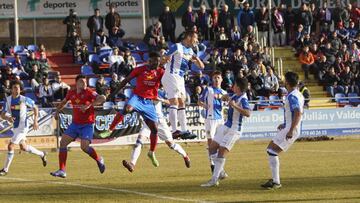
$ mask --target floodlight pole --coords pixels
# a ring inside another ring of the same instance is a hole
[[[14,27],[15,41],[15,45],[18,46],[19,44],[19,33],[18,18],[18,9],[17,0],[14,0]]]
[[[146,8],[146,4],[145,0],[142,0],[142,22],[143,30],[143,34],[146,34],[146,10],[145,6]]]
[[[271,3],[272,5],[272,0],[270,0],[268,1],[269,13],[268,11],[269,15],[269,46],[272,47],[273,45],[273,35],[274,33],[272,31],[272,7]]]

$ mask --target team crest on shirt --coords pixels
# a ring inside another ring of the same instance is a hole
[[[152,80],[156,77],[156,73],[152,74],[148,72],[145,72],[145,76],[147,80]]]
[[[79,104],[81,102],[79,101],[81,100],[77,99],[76,98],[75,103]]]

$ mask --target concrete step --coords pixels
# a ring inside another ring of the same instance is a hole
[[[333,101],[330,99],[325,98],[321,99],[310,99],[310,104],[318,105],[331,103],[331,104],[334,103],[336,104],[335,102],[331,102]]]
[[[310,85],[305,86],[310,90],[310,93],[315,92],[323,91],[323,87],[319,85],[314,86]]]

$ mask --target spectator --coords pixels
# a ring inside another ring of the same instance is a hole
[[[90,41],[91,39],[92,41],[96,34],[100,29],[103,30],[103,17],[100,16],[100,11],[97,7],[94,11],[94,15],[88,18],[87,25],[87,26],[89,30],[90,36]]]
[[[168,42],[167,44],[166,40],[164,36],[161,36],[159,41],[157,45],[157,49],[155,49],[159,51],[163,49],[165,50],[168,50],[169,49]]]
[[[327,2],[324,2],[322,8],[319,8],[317,19],[318,17],[320,24],[320,31],[321,33],[330,31],[330,27],[332,23],[332,14],[330,10],[327,5]]]
[[[271,94],[273,94],[277,92],[279,88],[279,83],[277,78],[273,72],[272,68],[268,67],[270,68],[267,68],[267,73],[264,77],[264,95],[268,97]]]
[[[284,46],[285,44],[286,37],[285,32],[285,21],[284,23],[283,15],[279,12],[278,8],[275,7],[273,11],[272,18],[272,27],[274,31],[274,37],[273,42],[275,46]]]
[[[110,94],[112,94],[120,85],[120,81],[118,79],[118,75],[115,73],[113,73],[111,77],[112,77],[112,80],[110,82]],[[113,98],[110,98],[111,101],[115,101],[116,97],[115,95]]]
[[[345,66],[345,67],[341,72],[339,78],[340,76],[340,84],[343,88],[344,89],[344,93],[347,94],[349,93],[350,86],[352,85],[352,82],[355,78],[354,74],[350,71],[350,67],[349,66]]]
[[[230,37],[231,35],[231,30],[234,26],[234,20],[233,16],[229,10],[228,5],[224,4],[221,12],[218,19],[218,25],[219,27],[223,27],[227,36]]]
[[[228,49],[226,48],[224,48],[220,58],[221,62],[220,62],[219,66],[223,72],[230,69],[231,61],[230,62],[230,57],[228,51]]]
[[[16,76],[12,71],[12,69],[10,65],[8,64],[7,63],[3,69],[2,67],[1,74],[2,72],[1,77],[1,81],[4,83],[5,80],[9,80],[11,81],[15,80]]]
[[[263,81],[259,75],[258,70],[259,69],[251,69],[251,73],[247,77],[248,80],[251,84],[252,90],[253,88],[256,92],[260,92],[263,86]]]
[[[289,6],[288,4],[287,9],[284,13],[285,26],[286,38],[286,44],[290,46],[292,39],[293,41],[295,29],[295,13],[290,4]]]
[[[39,68],[37,64],[33,64],[32,67],[32,69],[29,74],[29,79],[31,84],[31,88],[32,86],[33,90],[35,90],[39,87],[42,82],[42,80],[44,76],[44,75],[40,70],[39,72]]]
[[[77,32],[74,31],[71,36],[66,38],[63,48],[62,47],[62,52],[66,53],[70,52],[75,53],[76,48],[82,43],[82,41],[80,37]]]
[[[338,75],[336,75],[335,70],[332,66],[327,73],[324,78],[325,78],[326,88],[327,92],[332,96],[330,97],[334,97],[336,93],[344,93],[344,88],[339,85],[340,79]]]
[[[54,106],[52,104],[52,103],[54,100],[54,92],[50,83],[49,84],[49,79],[46,77],[45,76],[42,80],[42,84],[39,87],[39,97],[41,102],[41,106],[46,108]]]
[[[233,92],[232,91],[231,89],[234,83],[234,77],[230,70],[226,70],[224,76],[224,78],[222,84],[222,88],[225,90],[229,92]]]
[[[332,18],[334,22],[334,25],[338,25],[339,22],[344,22],[344,23],[349,21],[350,17],[349,13],[348,12],[342,5],[338,0],[336,3],[335,9],[334,7],[332,14]],[[346,25],[345,23],[345,27],[347,27]]]
[[[108,37],[107,37],[102,29],[99,29],[94,39],[94,45],[93,43],[94,51],[96,52],[100,50],[101,48],[106,47],[108,46],[107,41],[108,43]]]
[[[299,26],[299,24],[302,24],[304,27],[304,31],[309,34],[311,33],[311,27],[313,23],[313,17],[310,10],[309,9],[307,4],[306,3],[302,3],[301,8],[298,13],[296,18]]]
[[[135,58],[131,55],[131,53],[129,49],[127,49],[125,50],[124,61],[124,68],[120,71],[119,76],[121,76],[125,77],[129,75],[132,70],[136,67],[136,62]]]
[[[198,17],[196,13],[194,12],[193,11],[191,6],[188,6],[187,9],[187,11],[183,14],[182,19],[182,26],[184,27],[185,31],[190,29],[194,26],[196,25],[197,19]]]
[[[304,39],[304,35],[303,24],[302,26],[301,24],[297,26],[297,30],[294,35],[294,47],[296,51],[297,51],[302,48],[302,46]]]
[[[246,58],[242,55],[241,49],[237,48],[232,57],[231,63],[232,63],[231,67],[232,67],[231,69],[235,76],[236,75],[237,75],[239,71],[242,67],[243,63],[242,65],[242,58]]]
[[[105,17],[105,26],[108,31],[109,35],[111,34],[115,34],[113,32],[113,27],[117,27],[120,28],[121,26],[121,18],[119,14],[115,10],[115,5],[113,4],[111,4],[109,8],[109,12]]]
[[[349,34],[348,30],[344,27],[342,22],[339,22],[337,28],[335,32],[337,33],[337,35],[341,41],[343,43],[347,43],[347,42],[349,38]]]
[[[330,64],[333,64],[335,61],[335,55],[337,54],[337,50],[335,50],[332,46],[330,42],[326,43],[325,47],[323,47],[321,51],[322,51],[322,53],[326,56],[327,60]]]
[[[211,19],[210,15],[206,10],[206,6],[204,5],[202,5],[198,14],[197,25],[197,26],[199,30],[203,40],[208,41],[209,39],[209,30],[211,26]]]
[[[70,89],[70,86],[61,80],[61,75],[59,74],[57,74],[51,84],[52,89],[54,93],[54,101],[61,101],[66,97],[67,93]]]
[[[348,28],[349,29],[347,29],[349,33],[349,40],[350,38],[349,42],[351,43],[356,37],[359,31],[359,28],[357,27],[355,27],[355,23],[352,21],[351,20]]]
[[[303,52],[300,55],[299,60],[302,65],[302,69],[304,70],[305,78],[305,80],[308,80],[309,78],[309,71],[313,72],[317,69],[316,68],[314,63],[315,61],[314,57],[310,51],[309,53],[309,48],[310,47],[306,46],[303,48]]]
[[[106,90],[107,92],[108,87],[105,83],[105,80],[103,75],[100,75],[96,83],[96,92],[100,95],[106,95]]]
[[[356,3],[356,2],[354,2],[351,9],[350,14],[350,18],[353,23],[354,21],[354,27],[355,25],[356,29],[359,29],[360,17],[360,9],[358,8],[359,6],[360,5]]]
[[[66,24],[67,26],[67,32],[66,37],[71,37],[72,33],[74,32],[78,32],[80,29],[80,20],[77,16],[76,11],[75,13],[74,9],[70,9],[69,12],[69,16],[68,16],[63,20],[63,24]]]
[[[304,107],[308,109],[309,108],[310,96],[310,92],[308,88],[306,87],[304,82],[302,81],[300,81],[299,84],[299,90],[303,96],[305,100],[304,103]]]
[[[124,67],[124,57],[119,54],[119,50],[116,46],[113,50],[112,54],[109,56],[108,61],[110,69],[111,72],[114,73],[118,74]]]
[[[252,87],[250,82],[248,82],[248,90],[246,92],[247,96],[250,101],[255,101],[257,98],[257,93]]]
[[[4,80],[3,79],[1,83],[0,84],[1,88],[0,89],[0,100],[3,101],[4,101],[4,100],[6,97],[11,95],[11,93],[10,80],[8,79]]]
[[[259,39],[257,39],[261,42],[264,42],[263,46],[267,46],[268,42],[268,35],[270,22],[269,21],[269,14],[267,9],[265,5],[261,5],[261,7],[259,11],[256,15],[256,22],[258,29],[258,35]],[[285,22],[286,24],[286,20],[285,18]]]
[[[231,39],[233,46],[233,47],[238,48],[242,45],[240,44],[241,38],[241,34],[238,28],[238,26],[234,26],[234,27],[231,32]]]
[[[324,74],[325,76],[326,72],[328,72],[331,65],[327,60],[326,56],[325,55],[321,55],[319,60],[316,62],[317,72],[318,70],[317,75],[317,80],[318,78],[321,83],[325,82],[324,81]]]
[[[219,28],[218,25],[219,14],[216,6],[213,6],[211,12],[211,20],[210,37],[210,41],[215,41],[216,39],[217,33]]]
[[[221,26],[219,34],[217,38],[217,47],[228,47],[229,45],[229,39],[223,26],[222,28]]]
[[[350,52],[349,52],[346,44],[342,44],[341,48],[338,52],[337,55],[341,57],[344,62],[348,61],[350,57]]]
[[[166,41],[170,41],[173,43],[175,43],[175,39],[176,21],[174,15],[170,10],[169,6],[165,6],[164,12],[161,14],[159,18],[159,22],[161,22],[163,28],[162,31]]]
[[[156,22],[156,23],[150,26],[146,29],[146,33],[143,39],[144,43],[148,45],[151,50],[156,50],[157,45],[160,40],[161,32],[161,22]]]
[[[317,34],[318,32],[318,28],[317,30],[318,25],[318,21],[319,23],[317,16],[318,18],[318,8],[317,10],[316,5],[313,1],[310,5],[310,7],[308,9],[310,12],[312,16],[313,22],[312,20],[311,29],[311,33]]]
[[[112,30],[113,31],[109,34],[108,43],[110,47],[117,47],[121,48],[123,47],[123,43],[121,39],[124,37],[125,33],[126,32],[118,27],[113,27]]]
[[[50,64],[49,66],[48,60],[46,56],[46,53],[44,52],[40,52],[40,57],[38,61],[39,61],[40,69],[40,71],[44,73],[48,73],[48,72],[50,68]]]
[[[20,55],[16,54],[15,55],[15,60],[13,64],[12,65],[12,72],[18,76],[20,76],[21,79],[27,79],[28,75],[25,70],[23,62],[22,63]]]
[[[334,68],[336,73],[338,74],[343,70],[345,69],[345,64],[342,60],[342,57],[341,56],[337,56],[334,64],[333,65]]]
[[[28,73],[30,73],[32,69],[34,64],[36,64],[38,68],[39,66],[40,68],[40,64],[38,60],[37,60],[34,52],[31,52],[30,55],[27,60],[25,67],[25,71]]]
[[[204,63],[207,68],[212,72],[218,70],[220,70],[219,65],[221,62],[220,56],[219,52],[217,48],[214,48],[211,54],[208,54],[203,60]]]
[[[250,3],[246,1],[243,5],[244,7],[243,9],[239,11],[237,22],[240,27],[240,29],[242,32],[242,34],[245,34],[245,32],[248,27],[249,26],[253,26],[255,22],[255,17],[254,12],[250,9],[249,4]],[[232,24],[233,26],[233,23]]]
[[[355,61],[360,62],[360,50],[357,45],[356,43],[352,43],[351,46],[350,52],[350,56],[353,56]]]

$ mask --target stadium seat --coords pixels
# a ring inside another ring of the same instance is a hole
[[[265,107],[270,105],[266,100],[264,96],[257,96],[258,102],[257,101],[257,106],[261,107]]]
[[[139,45],[138,43],[136,49],[140,51],[148,51],[148,47],[144,42],[140,42]]]
[[[353,106],[349,104],[348,104],[343,107],[345,108],[352,108]]]
[[[112,102],[105,102],[103,105],[103,109],[106,110],[112,109],[114,105],[114,103]]]
[[[88,65],[83,65],[81,68],[81,74],[85,75],[86,76],[90,75],[94,75],[92,67]]]
[[[37,45],[28,45],[27,48],[28,51],[34,52],[38,51],[38,49]]]
[[[149,59],[149,53],[147,52],[143,54],[143,59],[144,61],[148,61]]]
[[[117,102],[115,107],[118,109],[124,109],[126,102],[124,101],[120,101],[118,102]]]
[[[92,54],[90,55],[89,56],[89,61],[90,63],[94,63],[101,64],[101,61],[98,55],[96,54]]]
[[[33,100],[34,101],[36,102],[34,103],[38,103],[37,97],[36,97],[35,93],[31,91],[32,92],[27,92],[26,91],[25,96]]]
[[[23,53],[25,50],[24,46],[20,45],[16,45],[18,46],[14,46],[14,53],[18,53],[16,54],[20,53]]]
[[[14,64],[16,59],[14,58],[16,57],[9,56],[11,57],[6,57],[6,63],[9,64]]]
[[[31,89],[31,85],[29,81],[30,80],[22,80],[24,87],[25,88],[30,87]]]
[[[141,56],[137,53],[133,53],[131,54],[135,59],[136,63],[140,63],[144,61],[142,60]]]
[[[89,79],[88,83],[89,87],[95,87],[96,85],[96,81],[97,83],[98,78],[89,78]]]
[[[355,97],[360,97],[355,93],[350,93],[349,92],[348,97],[351,97],[349,99],[349,103],[353,105],[357,105],[360,104],[360,99]]]
[[[127,97],[125,98],[130,98],[133,94],[133,90],[131,88],[127,88],[125,89],[124,90],[124,95]]]
[[[348,101],[343,93],[336,93],[335,96],[335,100],[337,104],[343,105],[349,103],[349,101]]]
[[[105,77],[104,80],[105,80],[105,84],[108,86],[109,86],[112,79],[111,77]]]
[[[269,97],[270,103],[270,105],[275,106],[283,106],[283,104],[280,99],[277,95],[272,95]]]

